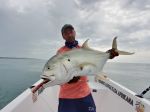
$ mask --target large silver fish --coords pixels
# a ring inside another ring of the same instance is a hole
[[[88,47],[88,43],[87,45],[88,40],[86,40],[80,49],[73,49],[67,52],[60,54],[58,54],[49,59],[45,65],[43,71],[43,75],[42,73],[41,78],[45,80],[49,80],[49,82],[45,84],[45,86],[49,86],[60,85],[65,83],[69,81],[75,76],[91,76],[95,75],[95,76],[101,73],[106,62],[109,59],[110,53],[106,52],[102,52]],[[119,55],[130,55],[134,53],[131,53],[123,51],[119,51],[117,48],[117,43],[116,41],[117,37],[116,37],[113,39],[112,48],[116,50],[115,51],[119,53]]]

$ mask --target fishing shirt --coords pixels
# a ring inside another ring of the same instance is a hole
[[[60,98],[65,98],[69,99],[82,98],[90,94],[90,88],[87,82],[88,79],[87,76],[81,76],[79,80],[77,82],[73,83],[70,84],[66,83],[62,85],[60,85],[59,99]],[[61,47],[57,52],[58,54],[61,53],[63,53],[71,50],[73,50],[65,46]],[[81,47],[77,45],[76,48],[80,48]]]

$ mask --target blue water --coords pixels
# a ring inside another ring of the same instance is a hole
[[[17,96],[34,83],[40,79],[40,75],[45,62],[44,60],[30,59],[0,59],[0,109],[10,102],[11,101]]]
[[[46,61],[47,60],[31,59],[1,59],[0,57],[0,109],[4,107],[6,105],[16,97],[38,80],[40,79],[40,74],[41,76],[42,69]],[[150,86],[150,64],[141,64],[121,63],[107,63],[104,68],[104,72],[108,74],[107,76],[118,82],[123,85],[135,92],[139,93],[149,86]],[[150,98],[150,92],[148,92],[145,96],[146,98]]]

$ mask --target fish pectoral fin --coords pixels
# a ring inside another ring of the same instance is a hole
[[[96,65],[91,63],[81,63],[83,64],[79,64],[78,66],[81,71],[85,68],[88,67],[93,66],[91,67],[96,67]]]

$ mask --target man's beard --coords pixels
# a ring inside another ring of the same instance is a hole
[[[67,37],[69,38],[68,41],[71,42],[75,41],[75,37],[73,36],[69,36],[71,37]]]

